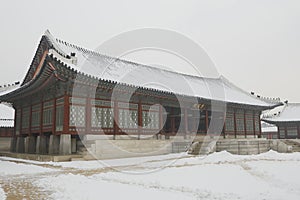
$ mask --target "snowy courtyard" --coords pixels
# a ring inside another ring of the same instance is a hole
[[[149,199],[178,199],[182,200],[189,199],[251,199],[255,200],[264,199],[283,199],[298,200],[300,196],[300,153],[286,154],[281,154],[271,151],[260,155],[244,156],[233,155],[227,152],[214,153],[208,156],[192,156],[185,154],[174,154],[159,156],[99,161],[78,161],[57,163],[51,162],[40,162],[1,157],[0,162],[0,199],[130,199],[134,200]]]

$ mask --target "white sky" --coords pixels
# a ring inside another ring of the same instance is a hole
[[[134,29],[148,27],[168,29],[181,33],[192,39],[205,48],[210,57],[214,60],[220,73],[238,86],[249,92],[254,91],[264,96],[279,97],[283,100],[287,99],[293,102],[300,102],[298,78],[300,69],[300,0],[226,0],[221,1],[211,0],[204,1],[196,0],[177,1],[173,0],[143,1],[139,0],[131,1],[62,1],[57,0],[45,1],[31,0],[21,1],[11,0],[2,2],[0,9],[1,34],[0,41],[0,61],[1,67],[0,84],[23,80],[33,57],[42,34],[48,28],[56,37],[87,48],[93,49],[106,40],[117,34]]]

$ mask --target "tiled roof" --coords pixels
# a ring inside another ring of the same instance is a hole
[[[279,104],[279,102],[274,102],[266,101],[242,90],[230,82],[225,77],[221,76],[217,78],[208,78],[183,74],[145,65],[114,58],[100,54],[54,38],[47,30],[45,35],[52,44],[53,49],[48,53],[57,58],[75,70],[91,76],[107,80],[140,87],[145,83],[147,88],[168,92],[172,92],[176,94],[197,97],[212,100],[216,100],[234,103],[259,106],[267,107],[271,107]],[[75,53],[75,57],[70,57],[71,53]]]

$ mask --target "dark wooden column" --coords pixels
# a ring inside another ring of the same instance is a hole
[[[206,134],[208,134],[209,126],[209,119],[207,118],[209,118],[208,114],[208,110],[206,110],[205,113],[205,118],[206,130]],[[200,119],[201,121],[201,113],[200,116],[199,121]],[[198,120],[198,125],[199,123],[199,122]]]
[[[142,109],[142,105],[141,100],[139,100],[138,105],[138,139],[140,139],[140,135],[142,134],[143,128]]]
[[[41,98],[40,113],[40,135],[44,134],[43,133],[43,107],[44,103],[43,96]]]
[[[285,124],[285,138],[283,139],[287,139],[287,126]]]
[[[298,135],[298,139],[300,139],[300,127],[298,123],[297,127]]]
[[[258,135],[261,139],[262,132],[261,121],[260,117],[261,113],[259,113],[258,115],[259,129],[259,133]]]
[[[118,113],[118,101],[116,100],[114,100],[114,117],[113,132],[113,136],[115,140],[115,137],[118,133],[118,126],[119,122]]]
[[[255,111],[252,112],[253,117],[252,115],[253,121],[253,132],[255,138],[256,135],[256,129],[255,120],[256,122],[255,115]]]
[[[237,137],[237,124],[236,115],[236,111],[234,108],[234,135],[236,139]]]
[[[163,132],[163,126],[164,128],[163,119],[163,107],[161,104],[159,107],[159,126],[160,132]]]
[[[19,130],[19,134],[20,136],[22,132],[22,128],[23,114],[23,107],[21,107],[20,110],[20,123],[19,127],[20,126]]]
[[[68,134],[69,132],[69,126],[70,110],[70,104],[69,95],[68,97],[67,93],[65,93],[64,98],[64,115],[63,122],[64,120],[63,129],[63,134]]]
[[[32,104],[30,104],[29,115],[29,135],[31,135],[32,131]]]
[[[91,103],[91,99],[92,98],[88,97],[86,99],[86,119],[85,117],[86,123],[85,134],[87,134],[91,133],[91,108],[92,110],[91,106],[92,108]]]
[[[56,133],[56,99],[54,96],[53,101],[53,108],[52,123],[52,134],[55,135]]]
[[[17,123],[16,123],[18,119],[17,118],[17,114],[18,110],[15,106],[14,108],[15,110],[14,117],[15,121],[14,119],[14,128],[15,126],[14,131],[14,136],[16,136],[17,127]]]
[[[175,132],[175,122],[174,113],[174,109],[172,106],[171,111],[171,119],[170,117],[171,121],[171,134],[174,134]]]

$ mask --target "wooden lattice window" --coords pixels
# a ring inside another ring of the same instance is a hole
[[[261,114],[257,113],[255,115],[254,121],[255,119],[255,131],[256,133],[260,132],[260,115]]]
[[[113,115],[114,117],[114,109],[112,108],[106,108],[96,107],[92,107],[92,121],[91,123],[92,127],[99,128],[113,128],[113,124],[114,120]]]
[[[242,110],[238,110],[236,113],[236,118],[237,130],[238,134],[243,134],[245,130],[245,126],[244,115],[244,111]]]
[[[56,108],[56,131],[61,131],[63,130],[64,114],[64,106],[62,105],[57,105]]]
[[[254,131],[253,115],[253,113],[249,111],[247,112],[246,113],[246,127],[247,133],[250,132],[248,133],[253,133]]]
[[[118,103],[119,111],[118,115],[119,123],[120,124],[118,124],[120,128],[134,129],[138,128],[138,104],[130,103],[129,104],[127,103],[120,102]]]
[[[142,125],[144,129],[159,129],[159,106],[155,106],[143,105],[142,108]]]
[[[296,138],[298,136],[298,132],[297,127],[288,127],[287,132],[287,136],[289,137]]]
[[[70,126],[86,127],[85,126],[85,106],[73,105],[71,105],[70,108],[70,122],[69,120]]]
[[[284,139],[285,137],[285,127],[279,127],[279,135],[280,139]]]
[[[226,117],[225,125],[226,129],[226,131],[230,132],[234,132],[234,114],[231,112],[227,112]]]

